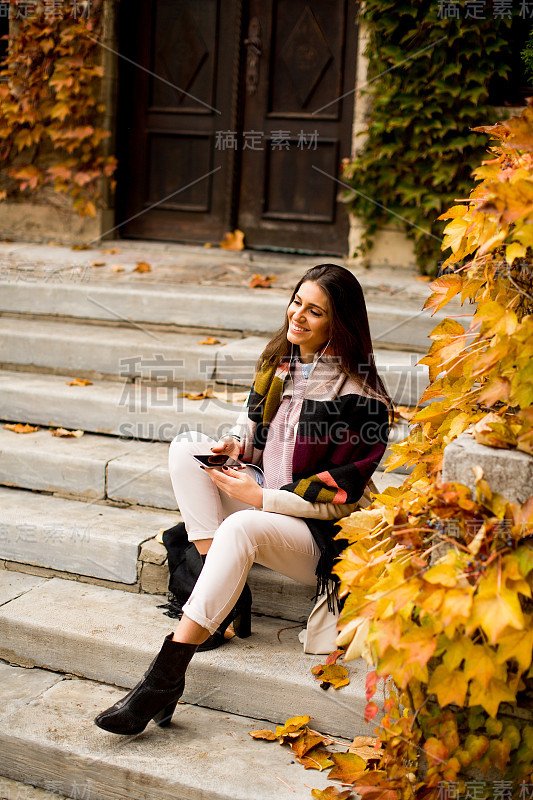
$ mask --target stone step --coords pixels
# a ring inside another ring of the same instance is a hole
[[[13,599],[4,601],[0,609],[0,657],[20,666],[36,666],[124,687],[133,687],[143,673],[173,625],[159,610],[160,598],[144,594],[134,594],[97,586],[53,578],[40,582],[21,595],[20,588],[13,590]],[[294,715],[310,713],[315,728],[336,736],[350,737],[371,732],[376,724],[364,722],[366,663],[361,659],[349,663],[350,684],[340,690],[323,691],[311,673],[311,667],[323,660],[323,656],[304,654],[298,638],[298,628],[287,628],[285,621],[264,617],[254,617],[252,637],[242,640],[235,638],[221,648],[195,655],[183,698],[185,702],[276,723]]]
[[[177,509],[168,469],[168,444],[160,442],[140,442],[87,433],[81,438],[52,436],[50,429],[42,429],[22,436],[0,427],[0,484],[89,500],[107,500],[173,511]],[[377,472],[373,479],[381,492],[387,485],[397,485],[404,477],[394,473]]]
[[[186,326],[213,330],[243,332],[269,336],[279,327],[283,319],[290,291],[274,289],[259,292],[248,288],[236,288],[163,284],[150,284],[130,280],[128,284],[112,285],[103,281],[92,280],[81,283],[60,284],[39,280],[29,283],[12,281],[4,278],[0,281],[0,312],[93,320],[101,320],[130,325],[138,329],[146,325]],[[366,302],[372,338],[376,347],[383,345],[426,353],[429,343],[428,334],[447,315],[439,311],[432,317],[428,311],[422,311],[420,300],[392,299]]]
[[[49,427],[60,426],[71,430],[76,429],[119,436],[123,439],[136,439],[169,442],[178,434],[191,430],[199,430],[217,439],[232,427],[242,406],[241,400],[232,402],[216,397],[197,401],[182,397],[180,387],[163,388],[106,381],[97,381],[87,386],[69,386],[69,376],[45,375],[0,370],[0,419]],[[402,440],[408,433],[408,423],[401,417],[391,429],[388,448],[383,457],[381,464],[389,457],[391,444]],[[409,469],[402,466],[397,472],[404,475]]]
[[[233,425],[242,405],[241,401],[231,403],[217,397],[196,401],[181,396],[181,387],[155,387],[108,381],[98,381],[86,386],[69,386],[70,376],[44,375],[5,370],[0,372],[0,419],[16,422],[21,421],[49,427],[61,426],[70,429],[79,429],[129,438],[170,442],[177,434],[190,430],[201,430],[217,438],[225,433]]]
[[[15,570],[22,569],[48,575],[57,575],[82,582],[98,583],[137,592],[141,591],[167,596],[169,578],[165,547],[159,542],[159,531],[172,526],[180,519],[177,515],[143,509],[117,508],[100,504],[86,503],[12,489],[0,488],[0,501],[4,513],[0,528],[0,559],[8,563],[9,570],[0,570],[1,581],[14,580]],[[313,589],[258,565],[254,565],[250,574],[249,583],[252,591],[254,612],[298,622],[306,619],[312,607]]]
[[[169,577],[165,548],[155,537],[159,531],[176,523],[179,517],[152,513],[142,508],[135,517],[130,510],[73,502],[55,502],[57,498],[43,497],[14,490],[0,489],[0,497],[7,514],[0,527],[0,559],[8,562],[11,570],[19,568],[49,575],[65,573],[64,577],[91,583],[111,584],[124,583],[124,589],[154,593],[167,596]],[[253,612],[298,622],[306,619],[311,609],[313,592],[308,587],[255,564],[248,580],[253,594]],[[128,550],[117,544],[120,526],[129,531],[132,525],[141,531]],[[95,534],[93,521],[86,519],[86,509],[96,509],[91,515],[98,514],[98,529]],[[89,545],[99,548],[98,563],[89,552]],[[29,506],[29,514],[24,510]]]
[[[251,385],[257,360],[268,341],[266,337],[252,336],[237,339],[222,337],[217,345],[200,345],[206,335],[109,326],[84,324],[45,319],[0,317],[0,350],[2,362],[7,368],[22,367],[28,371],[37,370],[95,379],[110,377],[170,383],[187,386],[209,382],[229,386],[247,387]],[[420,357],[417,353],[378,349],[375,354],[379,371],[395,404],[415,406],[428,383],[428,367],[415,366]]]
[[[2,508],[2,519],[0,525],[0,560],[42,567],[78,575],[126,584],[136,584],[139,578],[138,571],[139,554],[142,543],[153,538],[158,531],[175,525],[176,516],[169,512],[142,509],[121,508],[90,502],[86,503],[18,489],[0,487],[0,504]]]
[[[254,740],[249,735],[249,731],[265,727],[264,721],[179,703],[170,728],[162,729],[150,722],[143,734],[133,737],[119,737],[101,730],[93,724],[93,717],[121,697],[123,690],[82,679],[67,679],[55,673],[38,669],[30,670],[0,663],[0,773],[4,778],[0,780],[0,796],[15,800],[52,800],[61,796],[81,800],[174,800],[205,800],[206,796],[214,800],[278,800],[279,796],[310,800],[310,787],[322,789],[328,784],[327,775],[297,764],[289,748]],[[297,713],[304,714],[311,710],[302,706]],[[45,796],[43,790],[52,790],[54,795]],[[34,791],[28,783],[43,789]]]

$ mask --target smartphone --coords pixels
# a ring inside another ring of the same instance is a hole
[[[201,455],[193,456],[193,458],[205,467],[210,468],[220,468],[223,466],[227,466],[234,469],[242,469],[247,465],[223,454],[215,454],[213,453],[208,455]]]

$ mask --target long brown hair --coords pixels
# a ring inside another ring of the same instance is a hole
[[[322,264],[311,268],[304,274],[293,291],[289,303],[293,302],[295,296],[303,283],[308,281],[316,283],[325,293],[329,302],[330,318],[329,345],[327,351],[338,358],[340,369],[346,374],[383,399],[392,410],[392,401],[377,371],[375,363],[365,301],[360,283],[349,269],[333,264]],[[267,345],[259,359],[258,366],[265,362],[273,366],[288,358],[291,353],[291,344],[287,338],[289,322],[286,314],[284,324]]]

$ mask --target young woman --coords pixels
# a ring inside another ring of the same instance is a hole
[[[243,591],[249,570],[254,561],[308,585],[317,584],[317,593],[331,590],[331,567],[343,544],[334,539],[335,521],[358,508],[364,491],[383,454],[388,440],[390,399],[376,370],[361,284],[348,269],[327,263],[308,270],[293,291],[283,326],[263,351],[244,415],[237,428],[217,442],[200,433],[178,437],[171,443],[169,460],[172,483],[190,540],[205,557],[205,564],[174,633],[166,636],[161,650],[136,688],[94,720],[99,727],[118,734],[139,734],[151,719],[161,726],[168,725],[184,687],[185,672],[195,651],[221,635],[231,619],[240,616],[237,635],[250,635],[250,596]],[[204,469],[192,456],[211,451],[240,459],[251,466],[238,469]]]

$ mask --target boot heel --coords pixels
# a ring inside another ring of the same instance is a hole
[[[152,718],[155,723],[160,727],[164,728],[169,726],[178,701],[177,700],[168,705]]]
[[[240,638],[248,638],[251,634],[251,605],[241,610],[237,617],[234,619],[233,626],[236,636]]]

